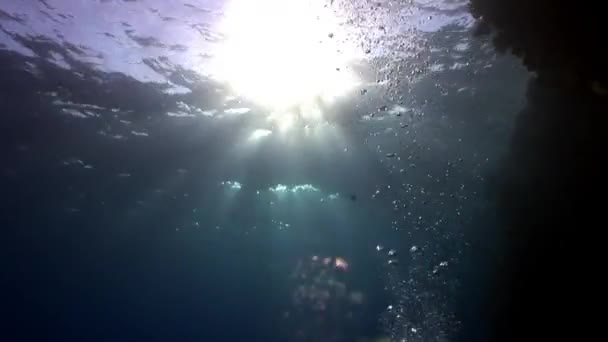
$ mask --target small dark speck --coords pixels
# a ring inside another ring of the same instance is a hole
[[[350,197],[351,201],[356,201],[357,199],[357,195],[355,194],[351,194]]]
[[[169,47],[170,50],[175,51],[183,52],[188,50],[188,47],[184,45],[180,44],[174,44]]]

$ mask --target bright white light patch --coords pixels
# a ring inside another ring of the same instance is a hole
[[[270,191],[273,192],[283,192],[287,191],[287,186],[280,184],[279,184],[274,187],[269,188]]]
[[[236,181],[222,181],[221,184],[235,190],[240,190],[242,187],[241,183],[240,183]]]
[[[317,192],[320,190],[310,184],[306,184],[296,185],[292,187],[288,187],[288,186],[281,184],[279,184],[274,187],[269,188],[269,192],[270,191],[274,193],[281,193],[290,192],[294,193],[303,192]]]
[[[315,192],[319,191],[318,189],[313,186],[309,184],[304,184],[302,185],[297,185],[292,188],[291,191],[294,192],[310,191]]]
[[[314,0],[232,0],[225,13],[225,19],[218,30],[226,36],[226,40],[219,49],[216,60],[218,64],[211,69],[216,70],[215,77],[221,81],[227,82],[237,93],[261,104],[277,109],[292,108],[322,100],[328,102],[345,93],[357,83],[357,79],[347,66],[353,59],[354,53],[348,51],[344,44],[340,45],[346,35],[330,7],[326,6],[328,1]]]
[[[232,115],[240,115],[245,114],[250,112],[250,109],[248,108],[230,108],[225,110],[224,109],[224,113]]]
[[[258,140],[262,138],[266,137],[272,134],[272,131],[264,129],[256,129],[251,135],[249,139],[252,140]]]

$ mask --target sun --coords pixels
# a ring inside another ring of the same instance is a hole
[[[327,1],[313,0],[232,0],[226,9],[223,20],[218,29],[226,37],[216,53],[216,64],[213,68],[215,78],[229,85],[232,90],[239,95],[275,111],[295,110],[305,116],[319,109],[318,103],[331,103],[334,99],[347,93],[359,82],[349,65],[353,60],[353,49],[349,49],[347,35]]]

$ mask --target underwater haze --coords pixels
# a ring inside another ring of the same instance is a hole
[[[91,0],[0,1],[0,95],[2,306],[0,341],[356,341],[490,341],[491,317],[486,314],[495,272],[507,245],[500,214],[504,163],[515,173],[529,159],[511,159],[517,117],[526,104],[526,90],[532,75],[517,57],[496,52],[491,37],[473,35],[476,21],[469,12],[469,0],[366,1],[362,0]]]

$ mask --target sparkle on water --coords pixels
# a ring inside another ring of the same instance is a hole
[[[265,129],[256,129],[250,136],[249,140],[258,140],[268,136],[272,134],[272,131]]]
[[[310,184],[307,184],[295,185],[291,187],[282,184],[278,184],[278,185],[269,188],[269,192],[270,191],[274,193],[283,193],[290,192],[294,193],[303,192],[317,192],[320,190]]]
[[[331,7],[324,6],[328,2],[319,0],[232,0],[227,8],[219,29],[225,37],[217,53],[217,65],[213,67],[215,78],[229,85],[237,94],[269,108],[273,111],[273,115],[282,130],[289,129],[293,121],[292,116],[297,115],[309,119],[318,119],[321,115],[321,104],[329,104],[336,98],[345,94],[359,82],[349,66],[355,55],[346,45],[346,35]]]
[[[236,181],[224,181],[220,184],[229,187],[230,189],[239,190],[242,188],[242,184]]]

